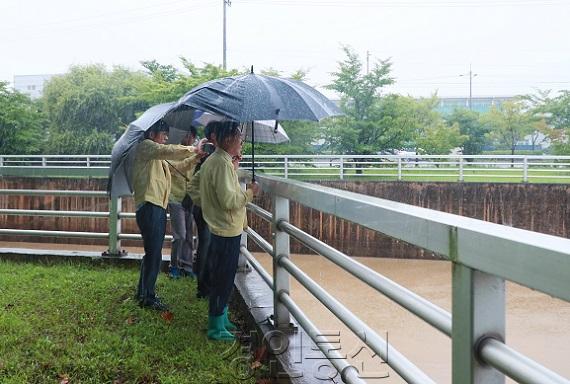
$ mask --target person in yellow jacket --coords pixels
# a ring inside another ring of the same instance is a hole
[[[188,194],[193,202],[193,209],[192,211],[197,231],[198,243],[196,255],[193,266],[197,281],[197,291],[196,295],[198,299],[209,298],[209,292],[207,260],[207,254],[210,241],[210,232],[208,226],[203,217],[200,198],[200,171],[201,166],[208,157],[203,157],[200,162],[196,165],[192,179],[188,190]],[[207,154],[211,154],[215,149],[217,145],[215,134],[216,124],[206,125],[204,131],[207,142],[203,144],[203,149]]]
[[[245,191],[241,188],[236,171],[239,165],[242,143],[241,132],[237,123],[229,122],[212,122],[207,125],[214,124],[220,125],[215,130],[218,145],[214,153],[209,156],[200,168],[200,200],[203,216],[211,232],[211,236],[207,259],[208,263],[210,291],[209,296],[209,319],[207,336],[211,339],[232,341],[234,337],[230,330],[235,329],[235,325],[230,322],[227,315],[227,306],[233,286],[240,250],[240,241],[242,232],[247,226],[245,205],[259,192],[259,184],[251,183]]]
[[[136,221],[142,235],[145,253],[141,263],[140,274],[136,297],[142,307],[163,311],[168,310],[167,306],[156,296],[155,287],[162,259],[161,253],[166,229],[166,210],[171,188],[171,177],[167,160],[181,160],[185,159],[189,162],[197,162],[203,154],[199,148],[179,145],[165,145],[168,138],[169,125],[160,120],[145,132],[145,139],[134,148],[133,184],[136,209]]]
[[[180,161],[174,161],[170,162],[170,169],[172,186],[168,204],[173,240],[171,246],[171,258],[169,270],[169,275],[172,279],[182,276],[194,278],[193,268],[192,255],[193,222],[192,217],[193,202],[191,198],[188,194],[190,187],[190,182],[193,176],[196,163],[192,158]],[[191,126],[189,130],[181,140],[181,145],[190,146],[195,142],[197,132],[195,127]]]

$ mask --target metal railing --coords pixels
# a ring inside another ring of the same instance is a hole
[[[102,254],[119,256],[127,253],[122,250],[121,244],[121,240],[142,240],[142,235],[133,233],[122,233],[121,228],[122,219],[135,219],[136,216],[134,212],[123,212],[122,205],[122,198],[113,197],[109,199],[109,210],[96,212],[92,211],[37,210],[13,209],[0,209],[0,215],[5,215],[63,217],[75,217],[100,218],[108,220],[108,232],[90,232],[62,231],[0,228],[0,235],[35,236],[41,237],[103,239],[108,239],[108,250]],[[70,196],[95,197],[104,198],[108,196],[105,191],[52,190],[6,189],[0,189],[0,196],[7,196],[11,195],[24,196]],[[172,235],[167,235],[164,240],[172,240]]]
[[[296,155],[256,155],[255,160],[257,171],[268,175],[305,180],[317,179],[386,180],[467,181],[555,182],[570,182],[570,156],[504,155],[479,155],[475,156],[459,155]],[[47,176],[56,172],[71,176],[107,177],[110,160],[110,155],[85,156],[73,155],[38,155],[34,156],[22,155],[2,155],[0,159],[0,175],[23,176]],[[251,169],[251,156],[245,156],[241,164],[242,169]]]
[[[288,327],[291,312],[320,348],[322,340],[316,340],[317,331],[311,321],[295,304],[290,294],[290,277],[294,278],[311,293],[359,338],[409,383],[434,383],[431,379],[372,329],[320,286],[291,261],[289,243],[291,237],[323,256],[448,336],[452,338],[452,375],[454,384],[504,383],[506,375],[522,383],[570,383],[568,379],[562,377],[519,353],[504,343],[505,333],[505,279],[570,302],[570,240],[372,197],[296,181],[260,175],[258,179],[264,192],[273,197],[272,213],[249,203],[249,211],[272,223],[272,245],[250,228],[246,231],[248,236],[274,259],[272,277],[243,246],[241,251],[274,293],[274,319],[277,327]],[[289,204],[290,200],[366,227],[436,253],[452,262],[452,314],[446,311],[299,229],[289,223]],[[362,382],[346,359],[339,363],[336,357],[328,357],[347,383]]]

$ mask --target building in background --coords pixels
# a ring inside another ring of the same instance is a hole
[[[14,90],[27,95],[32,99],[36,99],[42,96],[43,92],[44,84],[54,76],[56,76],[52,74],[43,74],[39,75],[15,75],[13,85]]]
[[[498,107],[503,103],[514,99],[511,95],[507,97],[471,97],[472,106],[471,109],[476,112],[483,113],[487,112],[494,106]],[[469,109],[469,97],[450,97],[446,98],[440,98],[436,110],[444,115],[449,115],[456,109]]]

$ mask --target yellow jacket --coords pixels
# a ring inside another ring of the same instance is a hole
[[[215,152],[211,154],[201,167],[199,176],[201,205],[204,218],[208,225],[211,232],[219,236],[226,237],[232,237],[240,235],[243,230],[247,227],[246,204],[254,199],[252,190],[243,191],[239,183],[237,174],[233,166],[230,155],[221,148],[217,148]]]
[[[149,202],[166,209],[171,187],[171,177],[168,164],[165,160],[180,160],[188,158],[188,161],[198,162],[198,157],[194,152],[194,147],[178,145],[167,145],[159,144],[149,139],[146,139],[137,144],[135,150],[133,172],[133,183],[135,199],[135,204],[137,207],[145,202]]]
[[[172,161],[170,169],[171,177],[171,191],[169,200],[172,202],[176,202],[181,203],[184,198],[190,189],[190,182],[191,182],[196,164],[196,160],[193,158],[189,158],[182,161]]]
[[[200,170],[198,170],[193,176],[190,181],[190,183],[188,191],[187,191],[191,198],[194,205],[201,207],[200,185]]]

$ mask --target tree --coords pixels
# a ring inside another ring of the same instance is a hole
[[[374,63],[372,70],[364,75],[362,69],[363,65],[359,57],[352,48],[345,46],[342,48],[347,58],[343,61],[339,62],[339,71],[332,73],[333,79],[333,83],[327,86],[327,88],[338,92],[341,96],[341,106],[346,114],[356,120],[365,120],[369,117],[369,113],[376,100],[380,95],[381,88],[387,85],[393,84],[394,80],[390,76],[391,68],[391,64],[390,60],[380,60]]]
[[[528,110],[522,101],[511,101],[503,103],[500,107],[494,107],[488,112],[482,116],[482,121],[487,124],[490,129],[489,136],[501,145],[508,147],[511,151],[512,156],[515,152],[516,144],[524,138],[524,136],[533,132],[536,119],[532,112]]]
[[[477,155],[482,153],[485,144],[487,140],[486,136],[489,131],[488,127],[480,121],[479,114],[476,112],[465,109],[455,109],[445,120],[449,126],[458,125],[460,134],[462,135],[466,135],[467,137],[463,144],[463,155]]]
[[[73,66],[68,73],[51,79],[45,86],[43,99],[46,112],[50,121],[50,127],[46,149],[48,153],[67,154],[108,154],[121,131],[120,127],[135,119],[135,112],[140,107],[145,107],[137,97],[136,83],[142,81],[144,74],[133,72],[117,67],[109,73],[103,65],[88,65],[86,66]]]
[[[570,154],[570,145],[569,141],[570,133],[570,91],[560,91],[558,96],[552,97],[551,90],[539,91],[535,94],[527,95],[523,96],[523,100],[533,113],[540,120],[537,125],[536,132],[532,137],[539,139],[543,137],[537,133],[541,133],[550,139],[553,144],[553,152],[558,155],[566,155]]]
[[[362,63],[359,57],[350,47],[344,46],[343,50],[346,56],[344,61],[339,62],[339,71],[332,74],[334,82],[326,87],[339,93],[341,97],[341,108],[346,116],[326,123],[323,134],[326,143],[326,147],[329,151],[347,154],[361,154],[374,153],[378,150],[375,145],[377,140],[381,135],[381,131],[377,133],[374,110],[378,108],[377,102],[381,93],[381,88],[394,82],[390,75],[391,63],[387,60],[376,62],[369,73],[362,73]]]
[[[463,145],[468,138],[468,135],[462,135],[458,124],[454,124],[450,126],[447,125],[442,122],[431,126],[426,129],[422,136],[417,139],[417,144],[419,148],[421,148],[424,153],[435,155],[444,155],[449,154],[452,149]]]
[[[38,103],[33,102],[29,97],[23,94],[9,89],[7,82],[0,82],[0,154],[8,155],[25,154],[35,154],[41,152],[45,135],[47,123]]]

